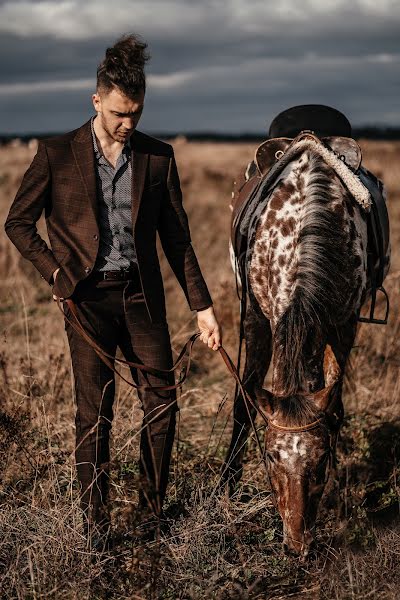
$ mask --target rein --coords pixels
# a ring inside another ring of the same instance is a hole
[[[57,304],[65,319],[71,326],[93,349],[102,361],[116,374],[129,385],[137,390],[148,391],[167,391],[179,389],[186,379],[191,365],[193,346],[200,333],[193,334],[186,342],[171,369],[156,369],[149,366],[119,358],[114,357],[101,348],[80,322],[75,303],[70,298],[65,301],[74,319],[70,319],[66,314],[62,306],[59,298],[57,298]],[[177,384],[154,386],[150,385],[139,385],[132,382],[125,378],[114,366],[112,361],[116,361],[120,364],[126,365],[143,373],[159,377],[161,376],[170,375],[180,368],[187,355],[187,361],[181,372]]]
[[[150,391],[167,391],[179,389],[187,378],[191,366],[193,347],[200,335],[199,331],[192,335],[184,345],[176,361],[170,369],[158,369],[142,364],[114,357],[103,350],[86,330],[80,322],[75,303],[70,299],[64,300],[72,313],[73,321],[66,314],[58,297],[57,304],[65,319],[78,334],[82,336],[106,365],[126,383],[137,390]],[[289,427],[278,424],[269,419],[251,398],[245,389],[243,382],[232,360],[224,348],[220,346],[218,350],[224,362],[229,373],[236,382],[236,390],[242,393],[250,422],[267,474],[268,472],[265,456],[266,454],[262,447],[255,424],[250,412],[249,405],[260,415],[267,427],[289,433],[299,433],[316,428],[322,422],[323,416],[306,425]],[[177,384],[156,386],[135,384],[124,377],[114,366],[112,360],[136,369],[147,376],[148,374],[156,376],[170,375],[180,368],[187,355],[187,361],[180,374]],[[330,443],[330,463],[334,461],[336,444]]]
[[[191,364],[193,348],[195,342],[200,336],[199,332],[192,335],[184,345],[176,361],[171,369],[156,369],[143,364],[130,361],[123,359],[116,358],[104,351],[86,330],[80,322],[75,303],[69,297],[65,301],[73,316],[73,320],[68,317],[65,312],[61,303],[60,298],[57,298],[57,304],[65,319],[78,334],[91,346],[102,361],[116,374],[129,385],[137,390],[150,391],[167,391],[179,389],[187,378]],[[181,365],[185,358],[187,354],[187,361],[180,374],[178,382],[175,384],[159,386],[146,385],[138,385],[125,378],[114,366],[112,360],[138,370],[146,375],[149,374],[157,376],[169,375],[176,371]],[[224,348],[221,345],[218,350],[226,366],[228,371],[235,380],[237,389],[241,391],[245,400],[246,407],[249,418],[264,465],[266,468],[265,456],[254,422],[249,409],[249,403],[260,415],[268,426],[268,419],[260,410],[258,406],[254,403],[246,391],[237,369],[232,360]]]
[[[199,332],[192,335],[184,345],[177,359],[171,369],[158,369],[142,364],[114,357],[106,352],[93,338],[86,330],[80,322],[75,303],[70,298],[65,300],[75,320],[70,319],[66,314],[62,306],[59,298],[57,298],[57,304],[65,319],[77,333],[81,335],[86,342],[92,347],[99,357],[111,370],[132,387],[139,390],[148,391],[166,391],[180,388],[187,378],[191,366],[193,347],[195,342],[200,336]],[[169,375],[175,372],[182,364],[187,354],[187,361],[180,374],[178,383],[173,385],[153,386],[149,384],[148,386],[138,385],[127,380],[120,372],[116,370],[111,361],[114,360],[119,363],[137,369],[143,373],[158,376]],[[244,388],[243,383],[233,362],[224,348],[220,345],[219,352],[229,372],[236,382],[243,395],[252,406],[262,417],[267,424],[268,420],[265,416],[251,399]]]

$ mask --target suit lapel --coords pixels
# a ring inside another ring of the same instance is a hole
[[[85,125],[80,128],[75,138],[71,141],[71,145],[75,160],[85,187],[90,203],[93,208],[95,215],[97,219],[97,197],[96,182],[95,161],[90,121],[88,121]]]
[[[149,158],[149,154],[142,149],[137,137],[134,133],[131,139],[132,147],[132,228],[134,232],[142,197],[148,162]]]

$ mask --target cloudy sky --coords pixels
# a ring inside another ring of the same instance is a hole
[[[95,72],[107,46],[123,33],[137,32],[148,42],[153,57],[147,68],[148,84],[145,111],[140,128],[148,132],[174,132],[203,131],[235,133],[265,131],[276,114],[290,106],[306,103],[324,103],[342,110],[354,125],[379,125],[400,126],[400,0],[25,0],[0,0],[0,133],[57,132],[76,128],[92,115],[91,96],[95,82]]]

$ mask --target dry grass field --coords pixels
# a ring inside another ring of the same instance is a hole
[[[400,226],[400,142],[361,142],[365,165],[382,178],[387,186],[392,232],[392,267],[386,282],[392,305],[388,326],[361,325],[351,360],[351,372],[345,390],[346,419],[338,446],[338,466],[329,483],[320,509],[316,555],[305,564],[283,554],[281,547],[281,524],[273,504],[254,440],[250,440],[242,483],[233,499],[216,495],[219,472],[230,434],[233,385],[218,354],[197,345],[193,370],[181,393],[179,433],[175,447],[166,507],[172,523],[158,541],[141,545],[129,536],[135,518],[138,438],[141,417],[135,393],[126,385],[118,385],[112,443],[112,518],[117,544],[110,556],[89,553],[82,538],[73,461],[74,431],[74,397],[68,349],[61,315],[51,299],[50,289],[31,265],[22,259],[2,232],[0,245],[1,302],[0,407],[0,597],[6,599],[119,599],[309,599],[394,599],[400,597],[399,461],[400,457],[400,318],[398,305]],[[239,307],[228,256],[229,204],[233,178],[246,165],[254,149],[252,144],[189,143],[178,138],[174,144],[195,248],[224,329],[224,346],[233,357],[236,353]],[[2,223],[34,151],[25,146],[0,148],[0,211]],[[195,321],[167,265],[163,262],[173,347],[177,352],[195,328]]]

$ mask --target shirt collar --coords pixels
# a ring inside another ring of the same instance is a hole
[[[94,129],[94,121],[95,117],[94,115],[91,119],[91,129],[94,151],[97,159],[100,159],[103,155],[103,154],[99,148],[97,141],[96,135]],[[126,155],[130,155],[131,151],[131,145],[130,138],[128,138],[123,147],[122,152],[126,154]]]

